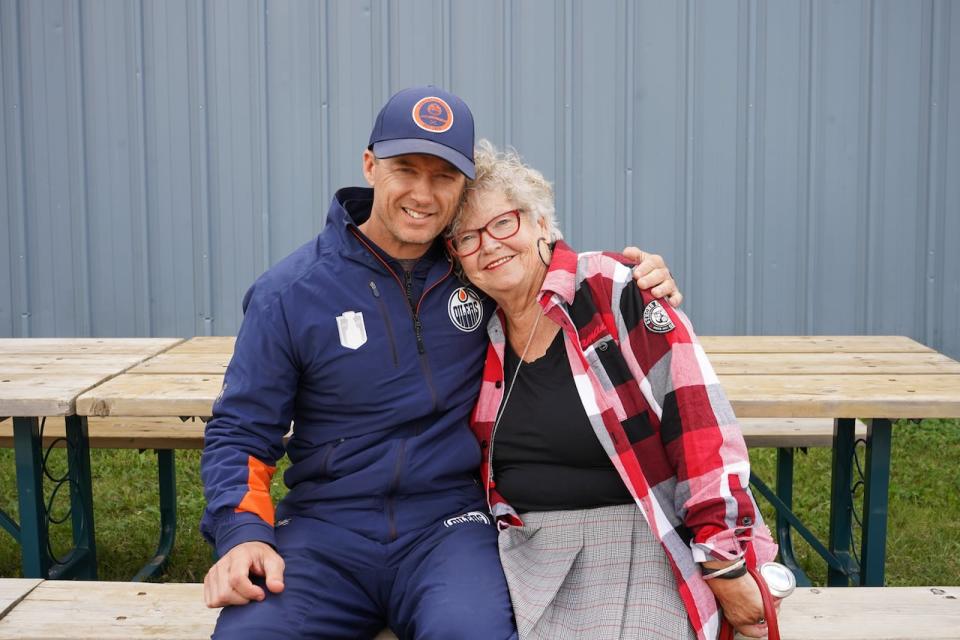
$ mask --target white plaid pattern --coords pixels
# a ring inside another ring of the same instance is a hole
[[[690,640],[696,639],[667,556],[635,504],[628,504],[584,510],[524,513],[524,527],[509,527],[500,533],[500,554],[508,584],[521,640],[557,640],[565,638],[584,640]]]

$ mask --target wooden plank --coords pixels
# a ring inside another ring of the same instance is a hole
[[[945,373],[960,374],[960,363],[942,354],[931,352],[927,353],[784,353],[780,354],[762,353],[722,353],[709,355],[709,359],[717,374],[748,375],[793,374],[826,375],[843,374],[934,374]]]
[[[40,579],[0,578],[0,620],[34,588],[43,581]]]
[[[764,447],[832,447],[834,420],[827,418],[742,418],[738,420],[747,446],[751,448]],[[866,436],[866,425],[858,420],[856,424],[856,435],[861,438]]]
[[[83,354],[18,354],[8,355],[0,354],[0,375],[17,373],[38,375],[53,374],[91,373],[105,375],[113,375],[143,361],[143,356],[127,354],[101,354],[85,353]]]
[[[0,621],[0,640],[62,639],[109,639],[150,637],[167,639],[184,638],[210,638],[219,610],[205,608],[202,603],[202,586],[197,584],[171,584],[46,581],[35,589]]]
[[[124,374],[101,385],[77,398],[76,410],[79,415],[98,416],[196,416],[205,417],[211,415],[211,406],[222,388],[223,375],[158,375]]]
[[[42,416],[65,415],[73,413],[75,398],[85,391],[151,356],[180,343],[182,339],[131,338],[107,339],[0,339],[0,416]],[[26,356],[49,357],[42,371],[14,371]],[[77,358],[87,358],[89,362],[100,361],[105,367],[74,367]],[[6,371],[3,364],[7,358],[11,361],[11,371]],[[108,362],[116,366],[111,370],[107,366]]]
[[[93,448],[122,449],[202,449],[205,425],[199,418],[185,422],[177,418],[156,418],[146,417],[124,418],[93,418],[88,419],[89,445]],[[65,424],[62,418],[48,418],[44,426],[42,444],[46,447],[56,443],[56,446],[64,446]],[[12,421],[0,422],[0,447],[10,449],[13,445]]]
[[[934,350],[911,339],[903,336],[700,336],[701,342],[708,353],[783,353],[787,352],[810,353],[818,352],[823,353],[846,352],[881,353],[912,352],[916,353],[933,352]],[[171,353],[209,353],[232,354],[236,337],[230,336],[222,337],[194,337],[173,348]]]
[[[0,640],[111,640],[149,637],[160,640],[189,640],[210,638],[220,609],[209,609],[202,604],[202,584],[177,584],[47,581],[39,585],[4,618],[0,620]],[[384,630],[374,640],[396,640],[396,636]]]
[[[912,639],[935,640],[960,640],[960,587],[862,587],[858,588],[799,588],[783,602],[779,619],[782,640],[905,640]]]
[[[848,352],[875,353],[906,352],[930,352],[934,350],[904,336],[699,336],[700,341],[708,355],[719,353],[825,353]]]
[[[809,374],[876,373],[920,374],[931,373],[960,373],[960,363],[942,354],[929,352],[872,353],[852,352],[830,353],[724,353],[708,354],[717,373],[752,375],[803,373]],[[177,347],[172,350],[153,357],[131,369],[130,373],[199,374],[224,373],[233,352],[183,352]]]
[[[179,354],[195,353],[218,354],[232,354],[234,349],[235,341],[235,336],[217,336],[213,337],[205,336],[190,338],[170,351]]]
[[[739,417],[827,418],[843,417],[928,418],[960,418],[960,375],[909,375],[724,375],[719,378]],[[77,411],[80,415],[115,416],[208,416],[222,385],[222,375],[157,375],[123,374],[80,396],[77,400]]]
[[[160,417],[89,417],[88,422],[89,444],[94,448],[135,449],[199,449],[203,447],[205,425],[199,418],[185,422],[178,418]],[[833,420],[824,418],[791,419],[783,418],[746,418],[739,421],[748,447],[832,447],[833,429]],[[65,428],[63,418],[48,418],[45,424],[43,440],[44,446],[55,444],[62,447]],[[13,446],[12,421],[0,422],[0,447],[9,448]],[[857,435],[862,438],[866,432],[866,425],[857,421]]]
[[[154,357],[130,369],[128,373],[151,374],[212,374],[223,375],[233,353],[182,353],[167,352]]]
[[[102,374],[81,374],[65,375],[47,374],[41,377],[31,374],[0,374],[0,416],[45,416],[68,415],[74,412],[74,399],[85,391],[92,388],[106,377]]]
[[[0,354],[83,354],[87,353],[108,354],[129,354],[147,357],[165,350],[183,342],[183,338],[5,338],[0,340]]]
[[[209,638],[219,611],[203,607],[201,584],[172,584],[46,581],[36,587],[0,621],[0,640],[74,639],[81,640],[151,637],[160,639]],[[911,639],[938,640],[960,640],[960,587],[884,587],[880,588],[799,588],[782,605],[779,619],[782,640],[904,640]],[[396,637],[385,630],[375,640],[389,640]]]
[[[832,418],[839,417],[860,418],[960,418],[960,375],[842,375],[822,376],[800,375],[725,375],[718,377],[738,417],[809,417]]]

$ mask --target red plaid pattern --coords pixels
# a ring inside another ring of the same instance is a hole
[[[746,557],[751,566],[774,559],[777,549],[748,488],[750,470],[746,447],[731,408],[686,315],[662,304],[676,328],[665,333],[654,333],[644,325],[643,310],[655,298],[635,286],[630,268],[622,256],[597,252],[577,254],[562,241],[558,242],[539,297],[546,315],[563,328],[567,355],[582,404],[595,433],[668,556],[692,625],[701,640],[717,638],[721,618],[714,596],[702,578],[697,561]],[[490,338],[479,399],[472,417],[472,427],[483,449],[482,473],[490,509],[501,528],[523,524],[516,512],[497,491],[491,467],[494,422],[504,394],[504,319],[500,309],[487,326]]]

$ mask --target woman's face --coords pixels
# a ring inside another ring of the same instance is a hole
[[[538,254],[538,238],[547,238],[547,231],[543,222],[535,223],[529,213],[521,212],[519,228],[514,236],[498,240],[485,231],[481,232],[481,246],[475,253],[460,258],[464,271],[471,282],[496,300],[507,296],[532,290],[539,290],[546,269]],[[472,195],[462,214],[458,235],[473,230],[480,229],[505,212],[518,209],[518,205],[510,200],[499,190],[486,190]]]

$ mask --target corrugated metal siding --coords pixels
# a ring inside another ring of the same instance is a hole
[[[419,82],[445,85],[472,104],[480,134],[516,147],[556,184],[558,210],[567,239],[580,248],[619,248],[628,241],[663,253],[681,278],[689,311],[702,333],[903,333],[960,357],[960,9],[948,1],[595,1],[288,1],[0,0],[0,94],[3,103],[0,217],[0,336],[231,334],[239,327],[241,295],[257,274],[320,231],[329,198],[338,186],[361,183],[360,156],[377,109],[394,90]]]

